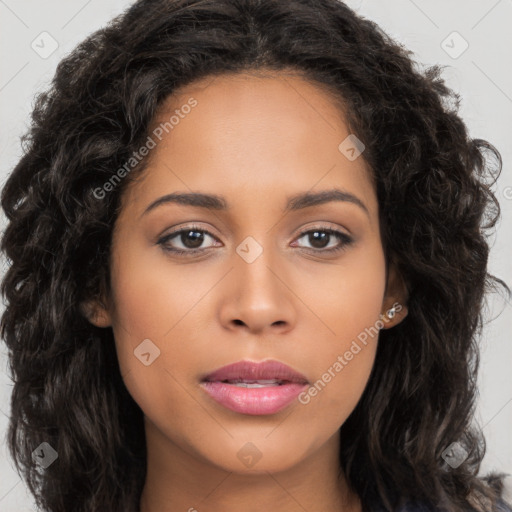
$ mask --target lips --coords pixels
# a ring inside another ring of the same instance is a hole
[[[304,384],[308,382],[305,376],[295,371],[287,365],[274,360],[270,360],[259,363],[248,361],[242,361],[225,366],[207,375],[203,380],[212,382],[219,381],[255,382],[256,381],[278,381],[279,383],[288,382],[300,383]]]
[[[253,415],[275,414],[290,404],[308,385],[306,377],[288,366],[277,361],[271,360],[258,363],[247,361],[242,361],[225,366],[209,374],[203,378],[201,384],[203,388],[213,400],[231,410],[239,413]]]

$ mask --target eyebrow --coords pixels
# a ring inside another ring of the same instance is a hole
[[[369,217],[369,211],[365,204],[356,196],[345,191],[336,188],[317,192],[309,192],[301,193],[288,197],[284,212],[296,211],[334,201],[350,203],[359,206]],[[177,192],[162,196],[154,201],[146,208],[141,217],[145,215],[159,206],[165,204],[171,203],[220,211],[226,211],[230,209],[228,203],[224,197],[218,195],[195,192],[187,193],[181,193]]]

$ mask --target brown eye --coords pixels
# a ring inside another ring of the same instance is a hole
[[[317,228],[305,231],[301,233],[297,240],[307,237],[306,239],[310,246],[310,247],[298,246],[310,251],[321,252],[329,253],[339,251],[345,248],[353,242],[353,239],[344,233],[330,228]]]
[[[192,249],[199,248],[202,244],[204,240],[204,233],[196,230],[187,230],[179,233],[179,239],[182,244],[187,248]]]
[[[215,240],[214,236],[206,230],[191,226],[171,233],[159,239],[157,243],[167,252],[179,255],[193,255],[206,250],[213,246],[201,247],[209,237]]]

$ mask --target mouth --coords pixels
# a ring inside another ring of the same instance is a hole
[[[241,361],[218,369],[204,377],[201,382],[201,386],[213,400],[226,408],[238,413],[252,415],[265,415],[277,413],[292,403],[295,399],[309,384],[305,376],[286,365],[277,361],[270,360],[259,363],[248,361]]]

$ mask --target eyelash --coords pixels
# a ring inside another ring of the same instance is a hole
[[[181,249],[171,248],[165,244],[180,234],[192,231],[206,234],[215,239],[217,238],[206,230],[194,225],[192,225],[168,234],[158,240],[157,244],[161,245],[162,249],[167,252],[177,256],[183,256],[187,257],[196,255],[209,249],[210,248],[183,250]],[[328,249],[320,249],[302,248],[309,252],[334,254],[344,250],[355,241],[346,234],[340,231],[331,228],[318,226],[319,227],[310,228],[299,233],[297,239],[301,238],[305,235],[315,232],[323,232],[336,237],[342,242],[336,247]]]

